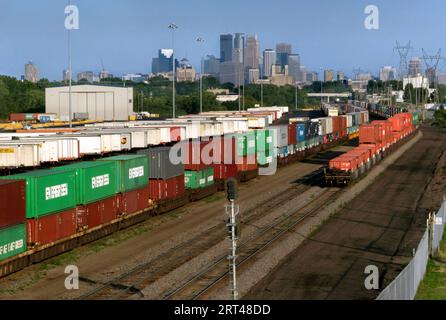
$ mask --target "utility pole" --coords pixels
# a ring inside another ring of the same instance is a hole
[[[200,80],[200,113],[204,112],[203,111],[203,74],[204,67],[203,66],[204,60],[203,62],[203,57],[201,57],[201,63]],[[204,39],[200,37],[199,36],[196,40],[199,44],[204,43]]]
[[[176,70],[175,56],[174,39],[174,34],[176,29],[178,29],[178,26],[174,23],[172,23],[168,25],[168,28],[172,30],[172,54],[173,74],[172,83],[173,87],[172,98],[172,117],[175,118],[175,111],[176,107],[175,102],[175,80],[176,74],[175,76]]]
[[[237,260],[236,262],[237,256],[236,250],[237,248],[237,241],[240,236],[240,228],[238,224],[237,219],[239,215],[239,206],[235,202],[237,197],[236,186],[236,181],[233,179],[229,179],[226,184],[227,190],[227,198],[230,203],[225,206],[227,216],[229,216],[227,220],[227,228],[228,228],[231,246],[230,246],[228,258],[229,264],[230,286],[233,300],[237,300],[238,298],[236,270]]]

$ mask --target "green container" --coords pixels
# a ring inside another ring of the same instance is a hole
[[[0,229],[0,261],[5,260],[16,255],[26,252],[27,247],[26,244],[26,224],[19,224],[14,226],[6,228]]]
[[[214,169],[213,167],[209,167],[203,170],[203,172],[204,176],[206,180],[205,186],[208,187],[208,186],[212,186],[214,183]]]
[[[207,184],[205,171],[187,171],[189,170],[185,171],[185,185],[187,189],[197,189],[206,187],[206,183]]]
[[[128,192],[137,189],[142,188],[148,185],[148,157],[145,155],[122,155],[100,159],[99,161],[104,162],[112,162],[115,164],[117,176],[116,183],[117,183],[116,192]]]
[[[258,151],[257,154],[257,161],[259,165],[264,166],[262,165],[267,165],[273,162],[274,152],[275,154],[274,150],[267,150],[263,151]]]
[[[35,218],[57,212],[73,208],[76,206],[76,174],[75,170],[69,170],[61,172],[49,169],[47,170],[38,170],[10,176],[0,177],[0,179],[7,180],[26,180],[26,218]]]
[[[415,112],[411,112],[412,116],[412,121],[413,125],[418,125],[420,122],[420,112],[418,111],[413,111]]]
[[[235,134],[236,142],[237,155],[243,157],[255,154],[256,150],[256,143],[255,132],[253,131],[249,131],[247,132]]]
[[[274,137],[275,132],[274,130],[266,129],[255,130],[256,136],[256,150],[259,151],[271,150],[274,146],[274,141],[275,135]]]
[[[98,162],[84,162],[76,163],[65,166],[55,168],[52,170],[63,171],[67,171],[76,170],[76,186],[77,204],[84,205],[91,203],[114,196],[117,192],[117,172],[116,165],[112,162],[105,162],[102,161]]]

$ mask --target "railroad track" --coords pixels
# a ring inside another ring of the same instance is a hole
[[[79,296],[78,299],[85,300],[93,300],[124,299],[129,298],[136,294],[143,298],[142,289],[166,275],[192,259],[201,253],[222,241],[226,236],[226,224],[223,220],[222,223],[216,225],[197,235],[191,239],[159,255],[150,261],[137,266],[114,278],[104,283],[97,283],[90,279],[83,278],[81,281],[92,284],[95,288]],[[248,208],[244,217],[243,224],[249,224],[257,220],[266,214],[273,208],[277,208],[311,188],[323,180],[323,172],[318,170],[296,181],[297,184],[293,185],[282,193],[255,205],[255,208]]]
[[[260,252],[281,238],[307,218],[312,216],[328,203],[335,199],[340,191],[337,187],[329,189],[325,189],[324,193],[314,200],[305,205],[304,207],[289,215],[283,217],[266,226],[244,241],[238,246],[237,265],[239,267],[245,265],[255,257]],[[168,292],[164,293],[163,299],[170,300],[196,300],[203,296],[219,284],[224,280],[228,280],[229,270],[228,266],[227,255],[222,255],[195,275],[187,279],[179,286]]]

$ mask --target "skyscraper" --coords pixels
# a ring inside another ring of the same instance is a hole
[[[333,70],[329,69],[330,70],[325,70],[324,73],[324,82],[329,82],[334,80],[334,75]]]
[[[25,64],[25,80],[35,83],[38,81],[39,81],[39,70],[37,66],[35,66],[32,62],[28,62],[30,63]]]
[[[243,55],[245,43],[245,37],[243,33],[236,33],[235,35],[234,42],[234,46],[233,51],[232,60],[236,62],[243,63]]]
[[[63,72],[63,82],[68,83],[70,78],[70,71],[68,69],[64,69]]]
[[[276,52],[272,49],[265,49],[263,53],[263,64],[264,76],[269,77],[271,76],[272,70],[272,66],[276,64]]]
[[[344,81],[345,77],[345,75],[343,71],[338,71],[337,74],[337,81]]]
[[[244,59],[245,67],[248,69],[255,69],[259,68],[260,61],[259,44],[257,37],[257,35],[247,35],[245,41]]]
[[[302,79],[300,70],[301,66],[300,61],[300,55],[298,54],[289,54],[287,58],[288,60],[289,71],[289,75],[293,77],[294,80],[298,82],[302,81],[306,80]]]
[[[208,74],[212,76],[217,78],[219,77],[220,61],[219,59],[212,55],[207,55],[205,60],[204,61],[204,74]]]
[[[381,81],[385,81],[396,80],[397,74],[396,68],[394,68],[391,66],[384,66],[384,67],[380,69],[380,79]]]
[[[220,70],[219,77],[220,83],[231,83],[236,87],[240,86],[243,82],[244,74],[243,70],[243,66],[241,63],[232,61],[228,61],[226,62],[220,63]]]
[[[409,65],[408,75],[411,76],[416,76],[421,73],[421,60],[417,57],[415,57],[410,60]]]
[[[291,53],[292,52],[292,48],[291,44],[285,43],[279,43],[276,45],[277,59],[277,63],[280,64],[282,69],[287,65],[289,64],[288,61],[288,57]]]
[[[233,35],[231,34],[223,34],[221,35],[220,36],[220,60],[221,62],[225,62],[232,61],[233,45]]]
[[[173,68],[173,50],[171,49],[159,49],[158,53],[158,57],[152,59],[152,74],[171,72]],[[175,59],[175,64],[177,68],[178,66],[178,61],[179,60]]]

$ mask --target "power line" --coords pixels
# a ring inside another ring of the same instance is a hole
[[[407,45],[403,46],[397,41],[396,42],[396,46],[394,47],[394,51],[397,51],[400,57],[399,75],[400,79],[403,79],[404,77],[408,72],[408,68],[407,57],[410,50],[414,48],[411,47],[411,41],[409,41]]]

